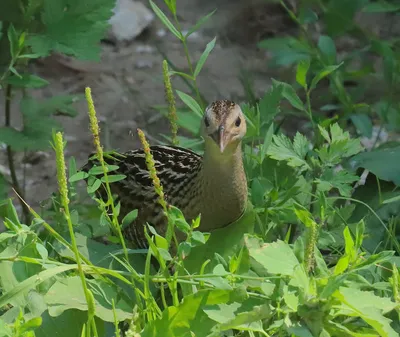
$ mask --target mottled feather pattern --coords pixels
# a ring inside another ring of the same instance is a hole
[[[119,169],[109,174],[123,174],[127,176],[124,180],[110,184],[112,193],[118,196],[116,200],[121,202],[120,219],[134,209],[138,209],[138,217],[135,222],[125,228],[124,235],[138,246],[146,249],[147,243],[144,236],[143,225],[147,222],[154,226],[161,235],[165,234],[167,222],[162,209],[158,202],[158,197],[155,192],[145,161],[145,155],[143,149],[139,149],[123,153],[125,158],[114,160],[106,159],[106,163],[110,165],[118,165]],[[197,182],[202,163],[202,157],[189,150],[172,146],[152,146],[150,149],[154,159],[156,171],[162,185],[167,203],[181,209],[185,216],[196,216],[187,210],[197,209],[193,206],[200,203],[200,186],[196,187]],[[84,166],[83,170],[88,172],[93,165],[99,165],[98,160],[93,160]],[[106,193],[104,189],[99,189],[98,193],[101,198],[106,199]]]
[[[154,158],[156,171],[162,185],[166,201],[170,205],[178,207],[183,213],[188,223],[201,214],[200,231],[210,231],[227,226],[241,216],[245,209],[247,197],[247,183],[242,161],[241,142],[246,132],[246,121],[240,106],[229,100],[220,100],[210,104],[206,109],[200,131],[204,141],[204,153],[203,157],[187,149],[173,146],[151,146],[150,150]],[[134,209],[138,209],[138,216],[135,221],[124,229],[124,236],[129,241],[135,243],[137,247],[147,248],[147,242],[144,236],[144,226],[148,223],[152,225],[160,235],[164,236],[167,228],[167,220],[158,199],[146,165],[144,151],[140,149],[124,153],[124,158],[120,160],[106,160],[107,164],[118,165],[119,169],[110,173],[127,175],[124,180],[110,184],[111,190],[121,204],[120,219]],[[87,171],[96,163],[92,161],[82,169]],[[102,188],[97,191],[103,199],[107,196]],[[178,241],[183,240],[182,234],[177,230]]]

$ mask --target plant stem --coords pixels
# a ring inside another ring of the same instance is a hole
[[[195,75],[194,77],[194,72],[193,67],[188,48],[187,43],[186,37],[183,36],[181,27],[178,19],[176,13],[174,13],[174,19],[178,30],[182,36],[182,38],[181,42],[183,46],[186,59],[189,67],[190,73],[192,77],[194,85],[194,89],[197,97],[198,102],[203,109],[205,108],[204,103],[201,96],[197,85],[197,81]]]
[[[20,195],[23,200],[24,198],[24,194],[20,187],[16,173],[16,170],[14,162],[14,154],[12,149],[10,145],[7,145],[6,149],[7,153],[8,165],[10,172],[13,187],[16,192]],[[5,127],[11,127],[11,101],[12,87],[9,83],[6,87],[5,102]],[[28,209],[20,198],[18,198],[22,209],[25,223],[28,224],[30,220],[30,214]]]

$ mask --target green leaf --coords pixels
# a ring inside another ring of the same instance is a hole
[[[8,77],[6,81],[6,83],[10,84],[16,87],[27,88],[40,88],[45,86],[49,84],[49,82],[35,75],[29,74],[20,74],[20,76],[16,76],[16,75]]]
[[[9,69],[11,72],[12,73],[17,77],[21,77],[21,76],[18,72],[14,67],[15,66],[9,66]]]
[[[161,21],[179,40],[183,41],[184,39],[184,37],[182,35],[175,27],[168,18],[156,4],[151,0],[149,0],[151,6],[153,10],[158,17]]]
[[[101,184],[101,180],[99,179],[95,179],[92,184],[87,186],[87,193],[89,194],[93,194],[95,192],[100,188]]]
[[[104,173],[103,167],[101,166],[93,166],[88,172],[89,175],[103,175]],[[106,172],[108,173],[119,169],[119,166],[117,165],[106,165],[105,168],[106,168]]]
[[[80,59],[93,60],[99,60],[100,52],[100,42],[109,26],[109,20],[113,13],[112,11],[115,5],[115,1],[105,0],[87,0],[84,2],[69,0],[43,0],[43,6],[41,18],[42,24],[35,34],[31,34],[27,39],[27,44],[31,46],[33,53],[42,56],[46,56],[55,51],[68,55],[72,55]]]
[[[275,117],[280,111],[280,107],[279,107],[282,97],[283,89],[283,85],[279,84],[273,84],[270,89],[269,89],[258,103],[259,112],[261,120],[261,126],[266,125],[270,125],[273,121]]]
[[[353,114],[349,116],[351,120],[360,134],[365,137],[370,138],[372,137],[373,125],[370,116],[369,116],[365,114]]]
[[[195,99],[185,93],[178,90],[176,90],[177,93],[180,98],[197,116],[201,117],[203,116],[203,112],[202,109]]]
[[[13,24],[11,23],[8,28],[7,34],[10,45],[10,51],[12,59],[15,59],[19,51],[18,35]]]
[[[123,229],[124,228],[129,225],[133,223],[133,221],[137,218],[138,214],[138,210],[136,209],[131,211],[123,218],[121,225]]]
[[[336,61],[336,48],[335,44],[333,40],[330,36],[325,35],[321,35],[318,41],[318,47],[323,55],[326,61],[331,65],[335,63]]]
[[[310,67],[310,59],[306,59],[299,62],[297,66],[296,76],[296,80],[298,84],[299,84],[305,89],[307,89],[307,74]]]
[[[93,293],[94,297],[94,303],[96,308],[95,315],[106,322],[113,322],[115,314],[118,321],[127,319],[132,316],[133,304],[125,294],[124,290],[116,285],[109,282],[104,281],[100,279],[92,280],[86,279],[89,288],[96,289]],[[79,276],[73,276],[69,277],[65,277],[55,282],[48,291],[45,296],[45,300],[47,304],[50,315],[54,317],[61,315],[64,311],[72,309],[87,310],[87,302],[81,299],[85,298],[81,280]],[[113,310],[111,301],[107,301],[110,297],[115,299],[115,312]]]
[[[192,27],[189,30],[185,36],[185,38],[188,38],[191,34],[199,29],[216,11],[216,8],[215,10],[211,12],[205,16],[204,16]]]
[[[69,178],[69,182],[71,183],[86,179],[87,178],[89,177],[89,174],[85,172],[81,171],[82,172],[78,172],[73,175]]]
[[[344,132],[336,122],[330,126],[330,136],[323,127],[319,127],[320,131],[323,136],[328,142],[328,144],[324,144],[321,148],[315,150],[318,154],[322,162],[327,166],[333,166],[340,163],[344,159],[353,156],[362,151],[362,147],[359,139],[351,139],[350,135],[348,131]]]
[[[351,195],[351,191],[352,187],[351,184],[359,180],[359,177],[345,170],[340,170],[342,171],[335,172],[333,168],[327,168],[322,174],[320,178],[315,180],[317,181],[319,191],[328,192],[333,188],[337,188],[341,196],[349,197]]]
[[[270,243],[263,243],[260,239],[253,236],[246,235],[245,240],[246,247],[249,251],[249,255],[253,259],[269,273],[279,275],[288,276],[292,277],[291,283],[300,287],[308,291],[308,279],[303,265],[299,262],[290,246],[285,242],[280,240]]]
[[[393,4],[386,1],[381,1],[377,2],[372,2],[368,3],[363,7],[362,11],[368,13],[379,13],[396,12],[400,9],[400,5]]]
[[[208,336],[215,326],[215,322],[207,316],[203,309],[209,306],[213,306],[227,303],[242,302],[245,298],[242,291],[236,290],[204,290],[204,289],[185,297],[181,303],[177,306],[171,306],[164,310],[161,318],[150,321],[141,333],[141,337],[157,337],[161,336],[165,337],[186,336]]]
[[[165,2],[170,11],[175,15],[176,13],[176,0],[165,0]]]
[[[358,154],[351,159],[350,162],[351,167],[354,169],[361,167],[370,171],[380,179],[387,181],[393,181],[396,185],[400,185],[400,146],[392,147],[384,148],[373,150],[369,152],[365,152]]]
[[[317,228],[318,226],[314,219],[309,211],[303,208],[301,208],[296,205],[295,206],[294,211],[298,219],[308,228],[312,227]]]
[[[343,34],[352,28],[356,24],[354,18],[358,10],[360,10],[365,3],[365,0],[355,0],[351,1],[345,0],[335,0],[329,2],[324,11],[323,19],[326,26],[327,35],[334,37],[339,36]]]
[[[391,298],[377,297],[373,292],[358,290],[360,289],[340,287],[341,288],[332,295],[341,302],[341,309],[348,315],[355,317],[359,317],[375,329],[379,336],[392,337],[398,336],[398,333],[389,325],[392,321],[383,315],[393,310],[397,304],[389,299]]]
[[[303,103],[298,96],[295,91],[293,87],[287,83],[282,82],[272,79],[273,84],[278,85],[282,85],[283,89],[282,93],[283,97],[287,99],[292,106],[299,110],[304,111],[304,107]]]
[[[272,158],[276,160],[283,161],[287,161],[288,165],[294,167],[298,167],[302,170],[306,170],[310,169],[309,165],[305,159],[310,147],[310,143],[305,136],[297,132],[293,142],[293,144],[288,137],[282,134],[273,136],[273,143],[268,147],[267,154]]]
[[[12,301],[16,297],[29,290],[30,289],[35,289],[37,285],[38,285],[47,280],[57,275],[73,269],[77,269],[77,265],[71,264],[69,265],[55,266],[50,269],[45,270],[38,273],[37,274],[25,279],[19,283],[9,291],[3,293],[0,297],[0,307],[3,307]]]
[[[213,40],[208,43],[206,47],[196,65],[196,67],[194,71],[194,78],[196,78],[199,74],[210,53],[213,49],[215,47],[216,37]]]
[[[272,122],[265,136],[264,141],[262,145],[260,154],[261,162],[263,161],[267,153],[269,147],[272,141],[272,139],[274,131],[274,126]]]
[[[314,78],[312,79],[309,91],[314,90],[319,81],[329,75],[340,67],[343,63],[342,61],[339,65],[333,65],[327,66],[318,72]]]
[[[108,175],[107,178],[105,176],[101,177],[101,181],[105,183],[107,181],[110,183],[112,183],[120,181],[125,179],[126,177],[126,175],[120,174],[118,175]]]
[[[393,197],[385,200],[381,203],[386,204],[387,204],[400,201],[400,195]]]

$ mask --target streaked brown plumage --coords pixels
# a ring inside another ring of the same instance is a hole
[[[204,157],[186,149],[172,146],[151,146],[151,152],[155,161],[155,167],[163,188],[167,203],[179,207],[188,221],[195,218],[201,213],[201,221],[200,230],[209,231],[226,226],[240,217],[245,208],[247,199],[247,184],[242,162],[241,141],[246,132],[246,124],[244,116],[239,106],[229,100],[220,100],[207,106],[201,128],[202,135],[204,139]],[[127,176],[124,180],[110,184],[111,189],[121,203],[121,219],[133,209],[138,209],[138,218],[124,230],[125,237],[139,247],[143,248],[147,247],[147,242],[144,236],[143,226],[148,223],[155,227],[159,234],[164,235],[166,230],[167,223],[147,170],[143,149],[138,149],[124,153],[125,158],[117,161],[111,161],[107,158],[107,164],[118,165],[119,169],[112,174],[123,174]],[[92,167],[93,163],[89,162],[83,169],[87,171]]]

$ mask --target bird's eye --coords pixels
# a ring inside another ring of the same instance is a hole
[[[209,127],[210,123],[209,124],[209,120],[206,116],[204,119],[205,126],[208,127]]]
[[[239,127],[241,123],[241,119],[242,118],[238,117],[235,122],[235,126],[238,127]]]

